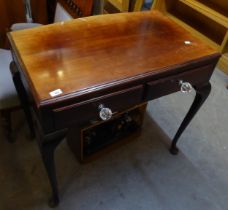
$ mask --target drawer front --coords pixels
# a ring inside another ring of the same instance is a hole
[[[146,86],[146,100],[150,100],[158,98],[162,96],[170,94],[176,92],[180,90],[180,81],[187,82],[189,82],[193,87],[199,85],[201,85],[209,81],[210,78],[213,71],[214,67],[213,65],[209,65],[191,70],[184,73],[181,73],[175,76],[172,76],[167,78],[154,81],[148,82]]]
[[[55,124],[55,128],[59,129],[62,128],[67,127],[74,123],[86,123],[90,121],[94,121],[101,120],[99,116],[99,105],[103,104],[107,108],[111,109],[114,114],[125,110],[126,109],[138,104],[142,102],[143,90],[143,84],[135,87],[116,92],[96,98],[79,103],[74,104],[63,107],[53,110],[54,120]]]

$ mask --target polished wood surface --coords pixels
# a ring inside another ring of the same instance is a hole
[[[10,29],[10,27],[13,23],[18,22],[25,22],[25,16],[23,2],[22,0],[13,0],[9,1],[5,0],[0,0],[0,48],[1,48],[5,47],[6,41],[6,31],[7,33]]]
[[[31,8],[32,12],[33,22],[37,23],[46,24],[48,23],[47,5],[48,0],[31,0]]]
[[[226,0],[168,0],[154,0],[152,8],[158,10],[162,12],[176,22],[188,30],[197,37],[198,37],[223,54],[220,59],[218,66],[221,70],[228,74],[228,1]]]
[[[6,34],[10,29],[11,25],[15,23],[22,23],[26,22],[24,4],[23,0],[9,0],[11,1],[5,0],[0,0],[0,48],[6,47],[7,48],[6,38]],[[48,0],[32,0],[31,3],[31,7],[32,11],[33,21],[37,23],[47,24],[47,8],[46,1]]]
[[[63,23],[58,23],[37,28],[21,31],[11,32],[9,36],[12,45],[16,52],[20,51],[19,59],[24,69],[31,88],[34,94],[38,106],[43,102],[52,98],[48,93],[57,89],[61,89],[64,93],[57,97],[68,97],[68,94],[75,93],[80,95],[83,91],[90,92],[108,83],[110,84],[116,81],[120,82],[127,78],[139,77],[143,74],[147,73],[156,74],[176,65],[182,65],[186,64],[192,60],[200,59],[205,56],[216,54],[216,51],[210,48],[194,37],[189,33],[159,13],[155,11],[151,12],[141,12],[90,17],[77,19]],[[190,41],[192,44],[185,44],[185,41]]]
[[[93,0],[58,0],[58,1],[70,15],[74,18],[76,18],[90,16],[92,13]]]
[[[74,19],[76,18],[88,16],[92,15],[93,0],[77,0],[79,1],[71,0],[49,0],[47,1],[48,17],[49,23],[53,23],[54,21],[55,11],[57,3],[57,2],[61,4],[64,8]]]

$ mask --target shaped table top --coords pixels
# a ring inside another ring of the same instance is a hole
[[[123,81],[127,79],[141,77],[146,73],[157,74],[168,69],[170,67],[182,65],[186,64],[192,61],[217,54],[217,52],[192,35],[184,29],[157,11],[144,12],[124,13],[94,16],[76,19],[71,21],[62,22],[25,30],[11,32],[8,36],[12,47],[20,61],[23,70],[37,102],[39,104],[56,97],[66,97],[72,93],[80,95],[82,93],[93,91],[100,87]],[[52,97],[49,93],[59,89],[63,92]]]

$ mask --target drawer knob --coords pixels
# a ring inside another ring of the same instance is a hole
[[[104,121],[111,119],[112,115],[113,114],[111,109],[109,108],[104,107],[104,105],[102,104],[100,105],[99,106],[99,110],[100,110],[99,114],[100,118]]]
[[[191,92],[193,88],[191,84],[189,82],[185,82],[181,80],[182,81],[179,81],[180,86],[181,88],[181,92],[184,93],[190,93]]]

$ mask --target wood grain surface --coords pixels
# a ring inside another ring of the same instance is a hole
[[[38,104],[53,99],[49,93],[57,89],[61,89],[63,93],[57,97],[66,97],[73,93],[83,94],[83,91],[92,92],[98,87],[107,84],[111,84],[117,81],[120,82],[130,78],[141,77],[145,74],[149,73],[153,75],[166,71],[170,68],[186,64],[190,62],[210,56],[218,56],[217,52],[194,37],[188,32],[157,11],[152,11],[148,12],[141,12],[116,14],[96,16],[76,19],[72,21],[63,22],[21,31],[11,32],[8,37],[22,67],[36,101]],[[185,44],[187,40],[191,44]]]

